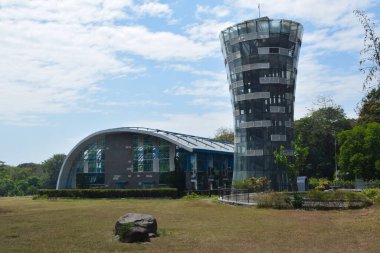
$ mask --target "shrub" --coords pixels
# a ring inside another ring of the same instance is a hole
[[[46,195],[50,198],[57,198],[61,197],[66,198],[177,198],[178,194],[177,189],[173,188],[155,188],[151,189],[64,189],[60,190],[44,189],[39,190],[38,193],[40,195]]]
[[[371,200],[363,193],[359,192],[354,192],[340,191],[342,190],[324,192],[316,190],[312,190],[308,192],[307,191],[305,198],[310,201],[319,202],[341,202],[337,203],[337,207],[341,206],[341,203],[345,202],[348,202],[348,206],[349,208],[353,208],[365,206],[368,206],[372,204]]]
[[[310,178],[309,181],[309,185],[313,188],[317,190],[321,191],[329,189],[331,185],[331,181],[330,181],[326,178]]]
[[[319,179],[317,178],[311,177],[308,182],[310,187],[311,188],[313,189],[318,186],[319,182]]]
[[[203,197],[205,196],[202,196],[194,192],[190,192],[192,193],[187,193],[186,195],[181,198],[184,199],[189,200],[192,199],[198,199]]]
[[[236,189],[248,189],[248,182],[245,180],[234,180],[233,183],[233,187]]]
[[[290,200],[287,193],[273,192],[269,193],[258,194],[256,197],[257,207],[262,208],[267,208],[284,209],[288,209],[292,208],[292,206],[290,202]]]
[[[329,189],[331,185],[331,181],[330,181],[326,178],[320,178],[319,181],[318,186],[314,189],[322,191],[325,190]]]
[[[291,199],[291,204],[293,207],[294,208],[298,209],[303,207],[304,201],[301,195],[297,194],[294,194],[292,201]]]
[[[375,204],[380,205],[380,195],[377,195],[373,200]]]
[[[378,204],[379,206],[380,202],[380,189],[378,188],[367,188],[369,189],[365,189],[361,192],[365,195],[370,199],[371,199],[374,204]]]
[[[333,186],[337,187],[338,188],[350,189],[354,189],[355,187],[354,182],[351,181],[338,179],[339,180],[335,180],[332,182]]]
[[[234,188],[237,189],[248,189],[254,192],[261,192],[269,189],[271,181],[268,178],[264,177],[254,178],[256,177],[252,177],[244,180],[235,180],[233,183]]]
[[[367,188],[369,189],[365,189],[362,191],[364,195],[365,194],[368,197],[372,199],[376,197],[378,195],[380,195],[380,189],[378,188]]]

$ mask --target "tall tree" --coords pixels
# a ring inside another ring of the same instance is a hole
[[[58,178],[59,172],[66,156],[65,154],[55,154],[50,158],[42,162],[42,168],[45,174],[46,179],[45,180],[44,187],[53,189],[57,186],[56,185]]]
[[[232,129],[231,128],[221,127],[218,130],[217,128],[214,138],[216,140],[232,142],[234,141],[234,133]]]
[[[364,47],[361,51],[360,69],[366,76],[363,84],[363,88],[373,88],[373,84],[377,89],[380,85],[380,39],[376,32],[376,25],[373,20],[369,17],[365,11],[361,10],[355,10],[354,13],[358,18],[363,27],[365,32],[364,41]]]
[[[297,136],[296,140],[292,142],[292,146],[294,151],[293,156],[287,156],[285,153],[285,149],[282,145],[279,149],[274,151],[274,161],[276,164],[284,166],[292,188],[292,192],[296,190],[296,179],[302,169],[305,165],[305,164],[309,151],[308,147],[302,145],[301,137]]]
[[[378,87],[370,90],[364,98],[362,99],[361,104],[359,107],[358,118],[358,123],[361,124],[366,124],[371,122],[375,122],[380,123],[380,87]]]
[[[344,131],[338,135],[338,139],[340,147],[340,151],[339,162],[341,175],[342,175],[347,179],[362,178],[366,180],[376,179],[380,179],[380,123],[370,123],[366,125],[359,125],[350,130]]]
[[[295,136],[301,135],[302,139],[302,145],[309,148],[309,152],[306,161],[306,166],[301,169],[300,174],[310,177],[326,177],[332,179],[334,178],[336,153],[338,152],[338,148],[336,144],[336,136],[339,132],[350,129],[352,128],[350,120],[346,118],[344,111],[340,106],[335,104],[331,99],[319,99],[317,106],[317,109],[312,109],[307,116],[295,121]]]

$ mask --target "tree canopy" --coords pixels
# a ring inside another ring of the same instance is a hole
[[[358,123],[361,124],[366,124],[371,122],[375,122],[380,123],[380,87],[378,87],[370,90],[365,97],[362,98],[361,105],[359,106],[358,119]]]
[[[380,123],[370,123],[366,125],[359,125],[350,130],[344,131],[338,135],[338,139],[340,147],[339,163],[340,169],[340,174],[346,179],[362,178],[365,180],[380,179]]]
[[[57,181],[59,174],[59,172],[66,156],[65,154],[55,154],[50,158],[44,161],[43,161],[41,165],[46,177],[45,184],[44,182],[44,187],[48,189],[54,189],[56,186]]]
[[[214,137],[215,140],[223,141],[234,142],[234,132],[231,128],[221,127],[218,129],[217,129],[215,134]]]
[[[290,181],[293,191],[295,190],[296,180],[297,177],[302,170],[305,164],[309,151],[308,147],[302,145],[301,137],[297,136],[296,140],[292,142],[292,146],[294,151],[293,156],[287,156],[284,152],[286,147],[281,146],[279,149],[274,151],[274,161],[276,164],[284,166],[286,170],[287,175]]]
[[[56,154],[50,158],[40,164],[32,163],[23,163],[16,166],[10,166],[3,162],[0,163],[0,196],[12,196],[29,195],[36,194],[38,189],[45,188],[55,188],[61,166],[65,158],[65,154]]]
[[[334,178],[335,168],[335,154],[338,150],[335,145],[336,135],[342,131],[347,130],[352,128],[350,120],[346,118],[344,111],[340,106],[335,104],[331,101],[322,100],[322,102],[318,104],[319,108],[311,110],[307,116],[295,121],[295,136],[301,135],[301,139],[302,145],[309,148],[309,152],[306,159],[306,166],[301,169],[300,174],[310,177],[324,177],[332,179]]]

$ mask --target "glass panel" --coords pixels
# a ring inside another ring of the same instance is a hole
[[[159,171],[162,172],[169,172],[169,159],[160,159],[159,164]]]
[[[153,164],[152,160],[144,160],[144,172],[149,172],[153,171]]]
[[[303,35],[303,27],[302,26],[298,26],[298,30],[297,37],[300,41],[301,40]]]
[[[258,21],[257,26],[258,32],[269,32],[269,28],[268,21]]]
[[[252,33],[256,32],[256,21],[251,21],[247,23],[247,31],[248,33]]]
[[[246,24],[244,23],[239,25],[238,26],[238,33],[239,35],[246,34],[247,32]]]
[[[224,40],[227,41],[229,40],[229,32],[228,31],[224,31],[223,34]]]
[[[279,48],[270,48],[269,51],[269,53],[278,54],[279,52]]]
[[[290,27],[291,23],[287,21],[282,21],[281,28],[281,33],[283,33],[288,34],[290,31]]]
[[[238,31],[236,26],[232,27],[231,26],[230,33],[231,38],[234,38],[238,37]]]
[[[281,26],[280,21],[275,20],[271,20],[273,21],[270,21],[270,32],[273,33],[280,33]]]

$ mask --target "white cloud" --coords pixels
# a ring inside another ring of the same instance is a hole
[[[171,68],[177,71],[190,73],[199,76],[204,76],[208,78],[197,79],[189,84],[191,85],[183,86],[175,86],[171,88],[164,91],[165,93],[173,95],[183,95],[201,97],[219,97],[225,97],[229,96],[228,84],[226,78],[225,71],[220,72],[204,70],[198,70],[188,65],[180,64],[171,64],[166,66],[166,68]]]
[[[197,18],[202,19],[203,14],[204,15],[208,16],[212,16],[216,18],[222,18],[228,16],[230,13],[230,8],[227,7],[229,6],[218,5],[213,7],[209,6],[197,5],[195,14]]]
[[[219,33],[224,29],[232,25],[234,23],[228,22],[220,22],[213,20],[205,20],[204,22],[200,23],[193,24],[186,27],[186,32],[190,37],[192,40],[204,42],[209,42],[213,41],[214,43],[218,43],[218,49],[220,48],[219,39]]]
[[[164,68],[167,68],[182,72],[187,72],[195,75],[206,76],[210,77],[214,79],[222,79],[223,77],[223,75],[225,80],[226,80],[226,76],[224,71],[220,72],[206,70],[202,70],[196,69],[193,67],[189,65],[183,64],[167,64],[169,65],[165,65]]]
[[[218,89],[214,88],[215,84],[212,84],[210,88],[209,84],[206,80],[206,87],[193,87],[175,86],[172,88],[164,91],[165,93],[173,95],[178,95],[199,96],[226,96],[226,94],[225,89],[221,88]]]
[[[347,73],[347,71],[337,69],[333,69],[317,62],[312,53],[308,55],[305,55],[300,59],[296,91],[295,110],[295,118],[303,117],[308,112],[308,108],[312,108],[312,103],[319,95],[326,96],[331,96],[335,101],[338,104],[344,105],[344,108],[349,117],[355,117],[354,108],[356,104],[362,96],[361,84],[363,79],[361,73]]]
[[[132,121],[126,122],[125,126],[142,126],[146,127],[166,130],[176,132],[201,136],[206,137],[212,137],[215,133],[218,128],[223,127],[232,127],[233,121],[232,113],[229,109],[225,111],[208,113],[198,114],[168,114],[162,115],[162,119],[158,120],[144,120]]]
[[[169,18],[172,12],[168,5],[162,4],[157,1],[145,1],[140,5],[130,1],[103,0],[73,1],[69,0],[56,2],[50,1],[10,1],[0,0],[1,9],[0,14],[0,73],[1,77],[0,86],[0,122],[11,124],[40,124],[43,120],[43,115],[85,110],[96,110],[90,103],[90,95],[105,89],[98,86],[98,82],[110,77],[124,76],[144,72],[146,67],[136,65],[132,59],[132,55],[158,61],[178,60],[183,61],[194,61],[208,56],[214,53],[214,46],[201,42],[195,42],[185,36],[167,32],[153,32],[144,26],[123,24],[114,22],[122,20],[126,22],[134,15],[146,15]]]
[[[154,17],[163,17],[170,18],[172,15],[172,10],[169,5],[160,3],[160,2],[154,0],[152,1],[146,1],[142,4],[140,5],[136,5],[132,7],[133,11],[137,13],[139,15],[146,15]]]
[[[126,107],[137,106],[135,107],[148,106],[165,106],[169,105],[169,103],[159,102],[161,101],[147,100],[139,100],[135,101],[121,102],[114,101],[110,101],[100,102],[99,104],[106,106],[111,106],[122,107],[120,106]]]
[[[227,100],[218,100],[206,98],[197,98],[193,100],[192,100],[191,104],[197,106],[204,106],[208,108],[214,107],[217,108],[230,108],[232,107],[230,102]]]
[[[348,1],[342,0],[321,0],[317,1],[311,0],[296,0],[288,1],[268,0],[264,2],[255,0],[229,0],[225,2],[232,8],[239,9],[244,12],[245,16],[249,19],[256,18],[258,15],[258,3],[260,2],[261,10],[261,16],[266,16],[274,18],[288,18],[296,20],[301,19],[309,22],[315,25],[322,26],[345,26],[350,24],[342,21],[346,21],[346,15],[350,14],[354,9],[361,8],[367,8],[377,2],[373,0],[352,0]],[[252,10],[256,11],[256,15],[252,11]]]
[[[200,59],[211,55],[214,51],[214,46],[210,44],[206,43],[195,42],[185,36],[179,35],[169,32],[153,32],[142,26],[107,27],[98,27],[96,35],[108,41],[109,46],[114,49],[129,52],[133,54],[141,56],[147,59],[162,61],[176,60],[181,61],[191,61]]]

